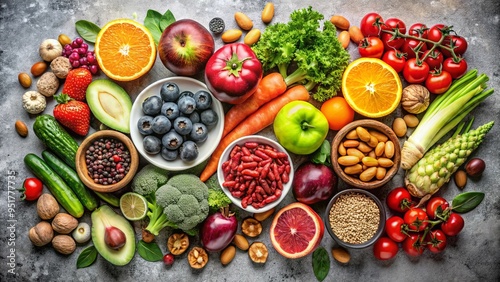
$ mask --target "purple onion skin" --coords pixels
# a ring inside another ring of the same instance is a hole
[[[228,216],[224,215],[220,212],[217,212],[208,216],[203,223],[200,234],[201,240],[203,245],[207,251],[212,252],[218,252],[222,250],[230,244],[234,237],[236,233],[238,225],[237,219],[233,216]]]
[[[337,177],[332,168],[322,164],[317,164],[310,162],[306,162],[299,166],[299,168],[295,171],[292,186],[293,194],[297,201],[301,202],[308,205],[313,204],[330,199],[336,190],[337,182]]]

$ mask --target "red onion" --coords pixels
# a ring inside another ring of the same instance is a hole
[[[222,250],[231,243],[237,230],[238,224],[237,219],[231,214],[229,212],[228,208],[224,209],[208,216],[203,223],[200,234],[202,243],[206,250],[210,252],[218,252]]]

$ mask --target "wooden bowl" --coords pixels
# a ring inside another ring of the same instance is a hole
[[[332,150],[331,154],[332,160],[332,165],[335,172],[344,182],[351,186],[363,189],[374,189],[382,186],[391,180],[395,175],[400,167],[401,157],[401,151],[398,137],[395,134],[392,129],[383,123],[375,120],[367,119],[363,119],[352,122],[342,128],[335,136],[332,143]],[[385,177],[379,180],[375,178],[366,182],[359,179],[358,175],[350,175],[345,173],[342,166],[338,162],[337,160],[340,156],[338,150],[340,143],[344,141],[346,135],[352,130],[358,128],[356,127],[361,126],[368,130],[374,129],[387,136],[394,144],[394,155],[392,159],[394,163],[387,171]]]
[[[83,183],[92,190],[99,192],[114,192],[126,186],[133,178],[138,169],[139,161],[139,155],[132,141],[125,134],[112,130],[104,130],[96,132],[84,139],[77,150],[76,159],[76,169],[79,176]],[[85,153],[90,146],[96,139],[102,138],[106,138],[110,137],[118,140],[124,143],[130,153],[131,158],[129,171],[125,176],[125,177],[115,184],[104,185],[95,183],[93,179],[88,174],[88,170],[86,164],[86,160]]]

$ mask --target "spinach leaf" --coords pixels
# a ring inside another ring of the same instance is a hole
[[[78,257],[77,260],[77,268],[84,268],[89,266],[93,264],[95,261],[97,257],[97,251],[95,247],[94,246],[90,246],[82,251]]]
[[[158,44],[160,38],[162,33],[162,31],[160,28],[160,23],[162,16],[160,13],[154,10],[149,9],[146,16],[144,20],[144,24],[146,28],[150,31],[156,44]]]
[[[163,255],[161,250],[157,244],[156,242],[147,243],[142,240],[140,240],[137,245],[137,250],[140,256],[144,259],[148,261],[153,262],[159,261],[163,259]]]
[[[101,29],[100,27],[93,23],[85,20],[80,20],[75,23],[75,25],[76,29],[79,35],[85,40],[92,43],[95,43],[97,35]]]
[[[472,210],[478,206],[481,203],[485,196],[485,194],[481,192],[467,192],[457,195],[452,201],[452,205],[453,211],[460,213],[466,213]]]
[[[331,146],[329,141],[325,139],[319,149],[316,150],[313,154],[311,160],[313,163],[326,165],[327,166],[331,166]]]
[[[173,14],[170,10],[167,10],[162,16],[160,20],[160,24],[159,25],[162,32],[171,24],[176,21],[176,20]]]
[[[328,252],[323,247],[319,247],[313,252],[312,257],[312,264],[314,273],[318,281],[323,281],[325,279],[329,272],[330,266],[330,260]]]

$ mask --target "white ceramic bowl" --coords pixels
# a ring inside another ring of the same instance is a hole
[[[294,171],[292,159],[288,153],[280,144],[275,141],[263,136],[257,135],[252,135],[248,136],[242,137],[232,142],[224,151],[220,159],[218,164],[217,177],[221,187],[225,180],[224,173],[222,169],[222,164],[229,159],[229,156],[232,150],[236,145],[243,146],[247,142],[256,142],[262,144],[269,145],[279,151],[287,154],[288,160],[290,164],[290,168],[289,181],[285,184],[284,182],[282,193],[279,199],[275,201],[268,204],[261,208],[254,208],[253,206],[249,205],[244,209],[241,204],[241,199],[232,196],[231,192],[227,188],[223,187],[222,189],[231,200],[233,204],[246,211],[252,213],[259,213],[267,211],[277,206],[287,195],[291,188],[294,175]]]
[[[198,145],[199,151],[198,157],[193,162],[185,162],[178,158],[172,161],[168,161],[161,157],[161,154],[152,155],[145,152],[143,145],[143,135],[139,133],[137,126],[138,121],[144,114],[142,110],[142,104],[145,99],[151,96],[155,95],[159,96],[162,84],[166,82],[172,82],[177,84],[181,92],[188,90],[194,93],[200,90],[205,90],[210,93],[205,84],[192,78],[186,77],[169,77],[157,81],[148,86],[138,95],[133,104],[130,121],[130,136],[138,152],[149,162],[160,168],[172,171],[178,171],[191,168],[205,161],[213,153],[221,139],[224,125],[224,113],[222,104],[212,94],[212,103],[211,108],[217,113],[219,120],[217,125],[209,130],[208,137],[206,141]]]

